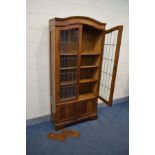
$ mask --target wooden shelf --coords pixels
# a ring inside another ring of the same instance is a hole
[[[80,66],[81,69],[88,68],[98,68],[100,66],[96,65],[90,65],[88,66]]]
[[[60,82],[60,86],[70,85],[75,84],[76,84],[76,81],[67,81],[65,82]]]
[[[74,55],[73,56],[78,54],[76,53],[60,53],[60,55],[63,55],[68,56],[68,55],[70,56]]]
[[[62,67],[59,69],[63,70],[67,69],[65,70],[70,69],[77,69],[77,67]]]
[[[85,94],[79,95],[78,101],[80,101],[88,99],[95,98],[97,96],[93,93],[89,93]]]
[[[86,79],[81,79],[80,82],[81,83],[94,82],[98,81],[97,80],[93,78],[90,78]]]
[[[100,55],[100,53],[90,53],[92,52],[88,53],[83,53],[85,52],[81,53],[81,55]]]

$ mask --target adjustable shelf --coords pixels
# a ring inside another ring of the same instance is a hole
[[[78,101],[84,101],[82,100],[92,99],[96,97],[98,97],[93,93],[87,93],[85,94],[79,95]]]
[[[72,56],[77,55],[77,53],[60,53],[61,56]]]
[[[98,80],[93,78],[89,78],[87,79],[82,79],[81,78],[80,83],[84,83],[95,82]]]
[[[96,65],[90,65],[88,66],[80,66],[81,69],[94,68],[98,68],[100,66]]]
[[[100,53],[99,53],[93,52],[95,53],[91,52],[82,52],[81,55],[100,55]]]
[[[78,67],[61,67],[60,70],[67,70],[72,69],[76,69]]]
[[[76,84],[76,81],[67,81],[65,82],[60,82],[60,86],[70,85],[75,84]]]

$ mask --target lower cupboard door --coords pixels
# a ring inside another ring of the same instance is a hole
[[[97,110],[97,101],[96,100],[93,100],[89,101],[83,101],[78,103],[77,108],[77,113],[78,117],[82,117],[93,114],[96,114]]]
[[[59,122],[71,121],[76,119],[76,103],[70,103],[72,104],[61,105],[63,106],[58,106],[56,112],[56,122],[60,123]]]

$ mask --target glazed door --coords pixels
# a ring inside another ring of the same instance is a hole
[[[79,66],[78,68],[79,62],[79,58],[80,42],[81,26],[79,25],[70,25],[72,26],[67,26],[58,28],[58,65],[59,73],[57,77],[59,81],[58,84],[58,93],[59,101],[73,100],[77,99],[78,95],[78,80]]]
[[[99,98],[109,105],[112,106],[113,96],[114,91],[115,83],[116,76],[118,63],[119,55],[120,48],[122,35],[123,27],[124,26],[119,26],[112,28],[108,30],[105,30],[105,35],[104,39],[103,52],[102,62],[101,73],[101,77],[99,91]]]

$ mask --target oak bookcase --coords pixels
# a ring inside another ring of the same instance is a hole
[[[90,119],[97,119],[97,102],[99,98],[109,105],[112,105],[113,94],[114,90],[117,67],[123,27],[122,25],[106,30],[105,29],[106,24],[100,22],[88,17],[74,16],[75,17],[59,18],[54,18],[49,21],[50,45],[50,91],[51,113],[51,117],[55,127],[57,130],[63,128],[68,125],[71,124]]]

